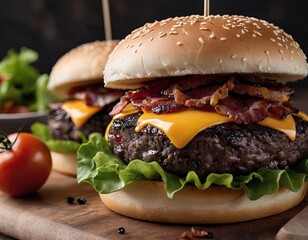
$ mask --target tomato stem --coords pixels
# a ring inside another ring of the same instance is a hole
[[[17,135],[14,141],[12,143],[9,139],[6,133],[2,132],[0,132],[0,153],[5,151],[6,150],[11,150],[17,139],[20,132],[19,130],[17,133]]]

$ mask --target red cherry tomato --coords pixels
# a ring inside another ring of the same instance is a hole
[[[7,137],[2,133],[0,135],[0,191],[12,196],[20,196],[32,193],[38,190],[46,181],[50,173],[52,165],[51,156],[48,148],[40,139],[29,133],[21,132],[12,134]]]

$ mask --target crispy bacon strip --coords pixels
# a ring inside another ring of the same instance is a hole
[[[180,91],[181,90],[175,89],[173,91],[175,101],[177,104],[181,104],[187,107],[202,107],[209,104],[213,106],[217,105],[218,101],[227,97],[229,92],[230,91],[234,89],[234,80],[230,80],[222,86],[221,87],[217,86],[213,86],[203,89],[198,89],[192,90],[185,94]]]
[[[67,94],[68,99],[79,99],[84,101],[87,105],[92,106],[98,106],[103,107],[109,104],[118,100],[122,96],[124,92],[121,90],[109,89],[103,88],[101,84],[95,84],[91,85],[85,86],[80,86],[72,88]]]
[[[152,100],[148,100],[144,102],[143,107],[139,107],[146,111],[150,111],[156,114],[167,113],[169,113],[181,110],[181,109],[186,108],[182,105],[176,104],[174,100],[175,99],[165,98],[159,98]]]
[[[257,97],[270,101],[274,102],[275,101],[284,102],[288,102],[290,98],[290,97],[294,92],[294,90],[293,90],[289,87],[284,86],[283,88],[272,88],[272,89],[264,87],[256,86],[252,86],[247,84],[237,83],[234,88],[233,90],[234,92],[242,95],[246,94],[250,96]]]
[[[265,80],[253,78],[252,85],[245,82],[245,79],[235,79],[235,77],[214,75],[205,77],[198,75],[178,78],[165,78],[158,80],[153,84],[147,86],[136,90],[127,92],[121,99],[120,103],[118,103],[110,114],[112,116],[118,113],[130,102],[137,108],[152,112],[157,114],[178,111],[187,107],[213,111],[229,117],[239,124],[247,124],[260,121],[270,115],[280,119],[285,118],[288,114],[297,112],[297,110],[287,104],[290,97],[294,92],[289,86],[280,86],[272,84],[271,87],[260,87],[258,83]],[[216,85],[213,85],[214,81]]]
[[[130,101],[128,101],[124,100],[126,101],[121,101],[116,104],[113,108],[112,111],[108,114],[112,117],[113,117],[122,111],[129,102]]]
[[[215,106],[217,105],[219,100],[225,99],[229,95],[229,91],[231,91],[233,90],[235,86],[234,84],[234,80],[228,80],[223,86],[219,88],[213,93],[211,97],[210,104],[211,106]]]
[[[274,102],[276,103],[272,103],[268,110],[269,113],[277,118],[283,119],[288,115],[291,113],[298,113],[299,111],[299,110],[289,105],[284,104],[279,102]]]
[[[170,86],[170,87],[163,91],[163,94],[167,96],[171,96],[175,95],[175,92],[178,91],[183,92],[187,91],[191,89],[195,89],[200,86],[204,85],[208,85],[207,86],[215,81],[216,84],[220,82],[224,82],[226,77],[214,75],[212,77],[211,75],[204,77],[206,76],[198,75],[190,75],[183,79]]]
[[[242,99],[236,99],[230,96],[229,96],[223,100],[217,105],[215,107],[216,112],[222,115],[228,116],[230,118],[234,121],[239,124],[247,124],[260,121],[267,117],[268,113],[269,103],[263,100],[255,99],[244,100]]]

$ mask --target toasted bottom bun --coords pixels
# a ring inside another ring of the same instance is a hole
[[[68,175],[76,176],[77,172],[77,157],[76,153],[65,153],[51,152],[52,162],[52,168],[57,171]]]
[[[150,221],[172,223],[197,224],[220,223],[228,223],[244,221],[261,218],[283,212],[295,206],[302,201],[306,194],[308,186],[307,182],[299,192],[292,192],[285,188],[281,188],[276,194],[264,196],[258,200],[252,201],[247,198],[243,190],[232,190],[222,186],[213,186],[206,190],[202,191],[192,186],[186,186],[174,195],[173,199],[169,199],[166,195],[162,182],[156,181],[144,181],[142,180],[128,185],[120,191],[109,194],[100,194],[100,198],[108,208],[120,214],[133,218]]]

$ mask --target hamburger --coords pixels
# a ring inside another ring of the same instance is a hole
[[[226,223],[243,221],[265,217],[285,211],[297,205],[306,195],[308,170],[308,116],[290,104],[290,99],[294,92],[290,84],[307,76],[307,64],[305,55],[293,38],[278,27],[263,20],[242,16],[193,16],[177,17],[146,24],[135,30],[117,45],[109,57],[104,70],[106,88],[129,89],[109,114],[113,117],[104,137],[97,134],[90,136],[90,140],[81,146],[78,152],[78,181],[90,183],[100,195],[102,201],[109,209],[126,216],[149,221],[176,223]]]
[[[54,169],[67,174],[76,175],[77,158],[76,152],[81,143],[86,140],[90,133],[95,132],[104,133],[106,127],[111,120],[109,113],[115,104],[124,93],[120,90],[116,90],[106,89],[101,83],[103,76],[103,69],[106,63],[107,58],[118,42],[119,41],[96,41],[81,45],[71,50],[60,58],[56,63],[52,69],[48,85],[48,89],[57,97],[62,100],[49,105],[48,127],[41,124],[37,124],[32,127],[32,131],[41,137],[47,144],[51,152]]]

